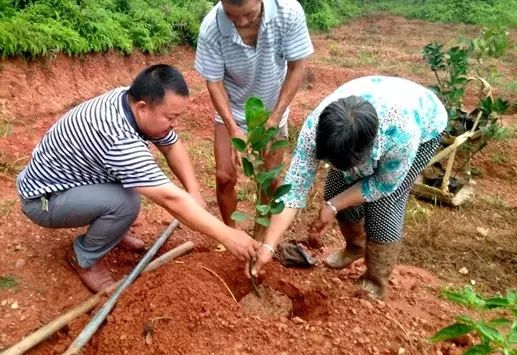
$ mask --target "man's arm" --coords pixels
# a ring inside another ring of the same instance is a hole
[[[233,118],[231,111],[229,99],[227,91],[224,85],[223,79],[218,81],[207,81],[207,87],[213,104],[215,109],[221,117],[231,137],[238,136],[242,134],[239,128]]]
[[[268,122],[268,126],[273,127],[277,127],[279,124],[285,111],[291,103],[303,82],[307,59],[304,59],[288,62],[288,68],[285,81],[282,86],[277,104],[272,112]]]
[[[195,230],[211,237],[223,244],[229,251],[241,260],[249,259],[255,257],[255,251],[258,247],[258,243],[245,233],[227,226],[196,203],[193,198],[185,191],[179,188],[172,183],[168,183],[163,185],[148,187],[136,187],[135,190],[167,210],[171,215],[175,217],[183,224]]]
[[[163,146],[159,144],[157,147],[164,156],[170,169],[173,173],[180,181],[185,188],[203,208],[205,204],[200,192],[200,185],[195,176],[193,166],[183,143],[179,140],[172,144]]]
[[[244,134],[243,133],[234,120],[231,111],[229,99],[223,80],[215,81],[207,81],[207,87],[213,104],[215,109],[220,115],[231,138],[238,138],[245,140]],[[239,167],[241,164],[241,155],[236,149],[232,149],[232,161],[235,167]]]

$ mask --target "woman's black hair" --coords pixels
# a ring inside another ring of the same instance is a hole
[[[316,158],[330,163],[334,168],[344,171],[353,168],[363,161],[370,154],[377,132],[379,123],[377,113],[373,105],[361,97],[355,96],[351,96],[337,100],[330,104],[324,109],[320,115],[316,133]]]
[[[167,90],[170,90],[176,94],[185,97],[189,95],[188,87],[182,74],[172,66],[164,64],[156,64],[145,69],[137,75],[128,91],[128,93],[134,101],[144,101],[150,104],[161,104]]]

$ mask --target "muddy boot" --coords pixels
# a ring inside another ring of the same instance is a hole
[[[368,241],[366,245],[366,262],[367,270],[364,275],[359,279],[362,290],[371,298],[376,299],[383,299],[387,292],[388,282],[394,267],[396,265],[401,247],[402,242],[382,243]]]
[[[324,260],[326,266],[333,269],[342,269],[348,267],[351,263],[365,256],[365,233],[361,222],[355,223],[339,223],[341,231],[346,241],[346,247],[335,251],[328,255]]]

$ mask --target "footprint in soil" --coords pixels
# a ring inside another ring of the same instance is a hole
[[[293,304],[290,298],[286,295],[273,289],[266,285],[262,284],[257,287],[260,298],[253,292],[246,295],[239,301],[241,305],[247,313],[262,316],[268,316],[285,317],[287,318],[291,316],[293,312]]]

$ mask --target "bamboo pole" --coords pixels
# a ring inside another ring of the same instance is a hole
[[[130,273],[124,278],[120,284],[109,298],[93,317],[64,353],[66,355],[78,354],[81,350],[89,341],[104,321],[111,311],[122,294],[140,274],[167,239],[175,228],[179,225],[179,221],[174,219],[165,230],[158,238]]]
[[[79,316],[91,310],[101,301],[103,296],[112,292],[122,282],[123,278],[113,285],[102,291],[90,297],[90,298],[59,316],[39,329],[4,351],[0,355],[19,355],[24,353],[51,336]],[[164,265],[164,264],[193,250],[194,245],[191,241],[187,241],[152,261],[142,272],[152,271]]]

